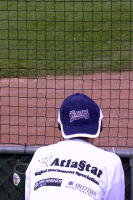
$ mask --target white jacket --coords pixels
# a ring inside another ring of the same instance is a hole
[[[119,157],[113,153],[108,152],[94,146],[89,143],[79,139],[72,139],[70,140],[62,141],[55,144],[44,147],[39,148],[35,153],[30,163],[26,172],[25,196],[25,200],[69,200],[73,199],[80,200],[124,200],[125,193],[124,174],[123,168]]]

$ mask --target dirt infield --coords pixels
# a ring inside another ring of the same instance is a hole
[[[39,145],[46,144],[50,144],[55,142],[61,140],[60,133],[57,128],[57,118],[58,110],[64,97],[76,92],[82,92],[93,98],[101,107],[103,111],[104,117],[103,125],[104,127],[101,137],[96,140],[96,145],[106,147],[133,147],[133,76],[133,72],[124,72],[120,73],[104,73],[87,75],[77,76],[48,76],[35,79],[19,78],[6,78],[0,80],[0,144],[26,144],[30,145],[39,144]]]

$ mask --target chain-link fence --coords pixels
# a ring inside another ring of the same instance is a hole
[[[31,158],[31,155],[22,155],[4,154],[0,154],[0,199],[3,200],[24,200],[24,193],[25,177],[25,173],[26,167],[29,162]],[[18,166],[20,165],[19,169],[16,169],[17,165]]]

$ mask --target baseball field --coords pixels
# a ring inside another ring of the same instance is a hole
[[[0,0],[0,98],[1,102],[0,129],[0,144],[47,144],[55,142],[61,139],[60,134],[57,128],[57,113],[63,99],[68,95],[75,92],[83,92],[94,99],[102,108],[104,115],[104,131],[100,138],[96,142],[98,146],[115,147],[132,147],[133,143],[132,130],[133,119],[132,114],[133,106],[132,102],[133,98],[133,75],[132,71],[133,67],[133,2],[130,0],[111,0],[105,1],[93,0],[59,0],[55,1],[51,0],[46,1],[40,0]]]
[[[133,64],[132,60],[133,54],[132,50],[133,46],[132,42],[133,38],[132,30],[133,32],[133,2],[129,0],[123,1],[116,0],[114,1],[90,1],[86,0],[80,1],[75,0],[71,1],[67,0],[63,1],[59,0],[55,1],[50,0],[46,1],[39,0],[35,1],[9,0],[0,1],[0,77],[38,77],[47,75],[76,74],[86,74],[94,72],[109,71],[133,70]]]

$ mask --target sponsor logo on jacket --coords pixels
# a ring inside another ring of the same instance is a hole
[[[94,175],[98,177],[99,179],[103,173],[103,171],[99,169],[97,168],[99,167],[94,166],[89,163],[88,163],[84,160],[80,160],[79,162],[75,161],[70,160],[72,159],[64,160],[66,159],[61,160],[60,158],[55,158],[53,162],[49,165],[52,166],[63,167],[67,168],[76,169],[83,172],[84,171],[89,172]]]

